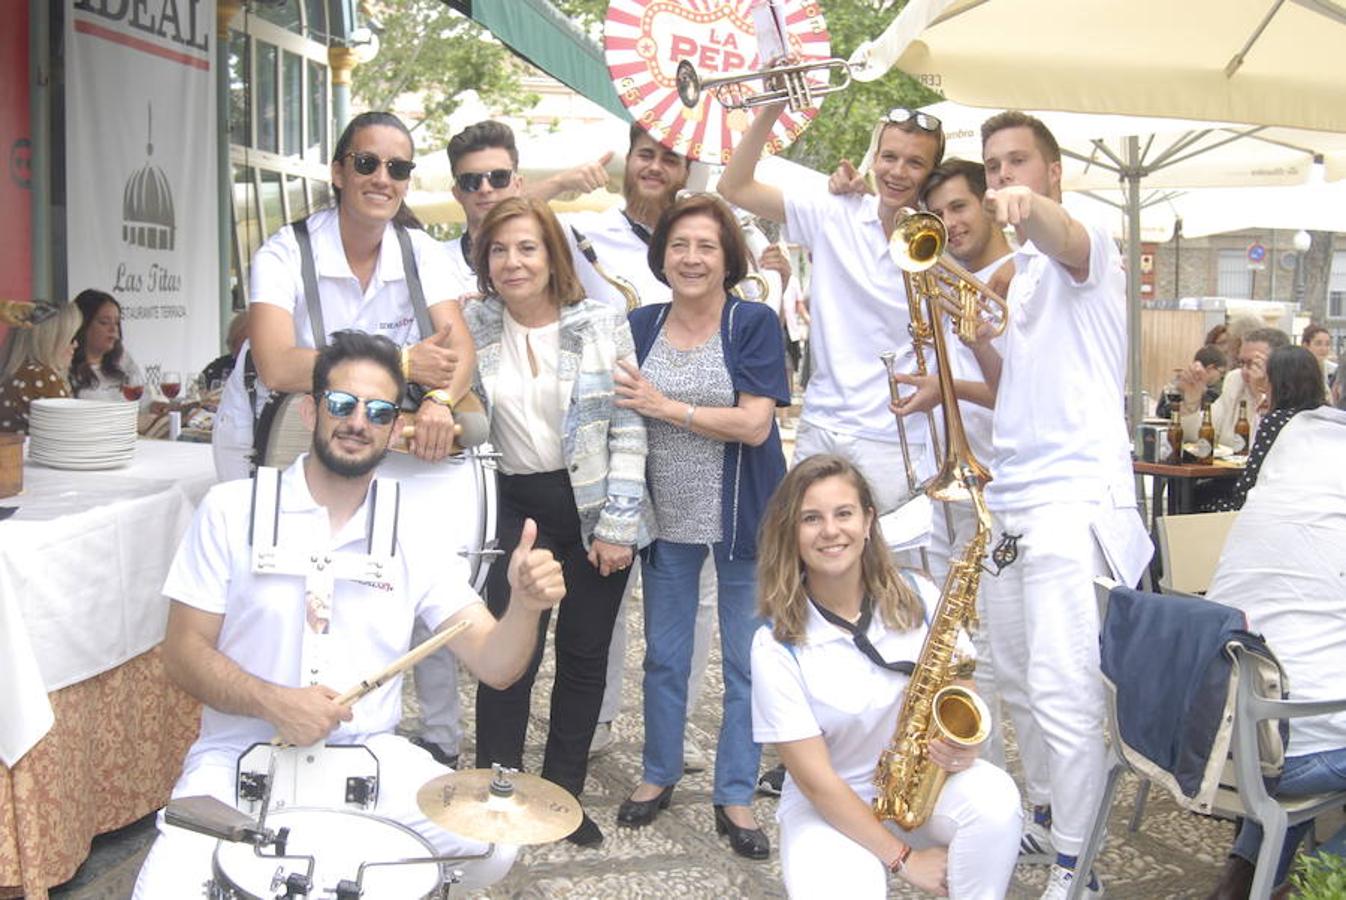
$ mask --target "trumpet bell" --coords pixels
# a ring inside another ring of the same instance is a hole
[[[911,272],[925,271],[935,265],[943,254],[947,241],[947,231],[942,221],[932,213],[907,211],[898,221],[889,243],[889,253],[895,264],[904,271]]]
[[[700,101],[702,91],[701,80],[692,63],[685,59],[679,62],[676,69],[675,80],[676,89],[679,97],[684,106],[691,108],[695,107]]]

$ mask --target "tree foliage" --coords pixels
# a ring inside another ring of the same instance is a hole
[[[483,29],[439,0],[366,0],[362,5],[366,18],[379,24],[379,54],[370,62],[355,67],[352,86],[353,105],[358,109],[390,109],[404,93],[418,96],[422,105],[422,118],[408,123],[420,143],[440,147],[450,138],[448,116],[461,104],[458,95],[469,89],[476,90],[485,104],[506,113],[518,112],[536,102],[537,96],[523,92],[520,78],[527,68]]]
[[[824,171],[831,171],[842,157],[858,163],[868,145],[873,124],[890,109],[904,106],[913,108],[937,101],[941,98],[904,73],[894,70],[876,82],[866,83],[855,82],[845,91],[831,96],[825,101],[820,114],[794,144],[787,148],[783,155],[802,164]],[[863,42],[878,36],[892,21],[905,4],[905,0],[822,0],[823,13],[831,39],[831,53],[844,60]],[[553,0],[555,6],[578,24],[587,33],[601,40],[602,25],[608,6],[607,0]]]

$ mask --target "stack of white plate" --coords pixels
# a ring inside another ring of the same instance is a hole
[[[113,468],[129,463],[133,457],[137,433],[137,416],[139,404],[131,402],[112,402],[62,398],[34,400],[30,405],[28,459],[54,468],[88,470]]]

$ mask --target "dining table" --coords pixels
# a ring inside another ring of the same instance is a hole
[[[161,589],[178,545],[200,501],[216,479],[209,445],[140,439],[127,466],[94,471],[50,468],[25,459],[22,493],[0,500],[0,897],[46,898],[50,887],[68,880],[87,855],[93,836],[129,824],[164,805],[199,725],[199,704],[168,681],[159,649],[165,630],[168,604]]]

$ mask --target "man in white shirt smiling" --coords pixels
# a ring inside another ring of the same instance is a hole
[[[378,581],[337,580],[324,591],[291,574],[254,571],[251,553],[253,482],[238,480],[215,486],[205,498],[174,560],[164,590],[171,600],[164,654],[169,677],[204,704],[200,737],[190,750],[173,796],[210,795],[232,805],[238,757],[252,744],[274,740],[300,747],[322,744],[365,744],[380,763],[380,787],[375,812],[415,829],[441,853],[464,855],[483,852],[485,846],[444,831],[421,815],[414,802],[418,786],[448,770],[392,732],[401,716],[401,677],[395,678],[353,706],[336,703],[339,693],[382,669],[408,649],[413,620],[420,618],[436,630],[467,620],[472,627],[449,642],[455,654],[481,680],[504,688],[523,673],[534,647],[540,612],[556,605],[565,592],[559,565],[548,551],[532,549],[537,526],[526,522],[520,546],[509,562],[513,602],[498,622],[468,587],[466,564],[437,550],[430,537],[401,533]],[[373,470],[387,451],[404,385],[397,347],[387,338],[339,331],[319,354],[312,378],[314,393],[304,397],[304,414],[314,426],[313,448],[282,474],[276,506],[277,548],[327,554],[367,552],[374,518]],[[161,822],[161,833],[140,873],[135,898],[178,898],[209,874],[213,840]],[[498,848],[488,858],[463,865],[469,881],[481,886],[502,878],[513,861],[513,848]]]

